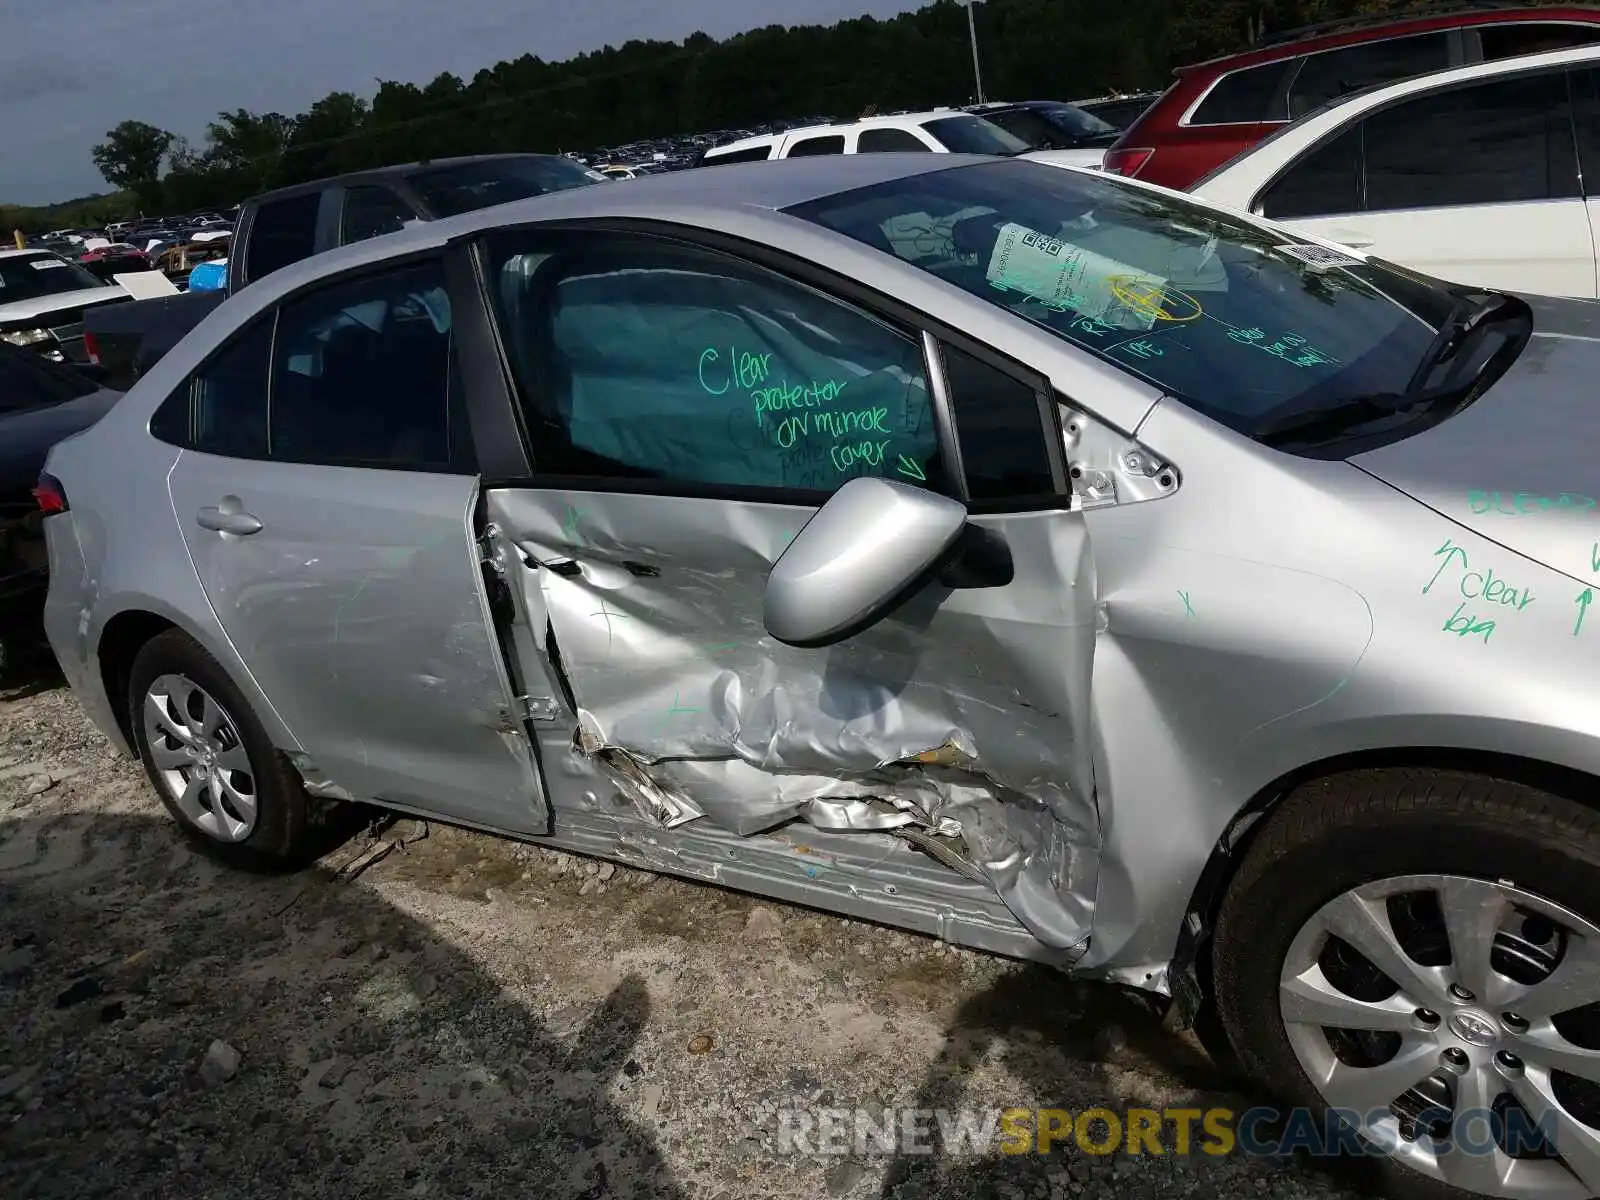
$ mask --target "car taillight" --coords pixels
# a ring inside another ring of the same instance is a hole
[[[86,330],[82,334],[83,347],[90,363],[97,366],[102,365],[97,341],[92,333]]]
[[[42,473],[32,493],[42,514],[48,516],[68,511],[69,507],[65,491],[59,480],[47,473]]]
[[[1103,162],[1103,170],[1127,177],[1135,177],[1154,154],[1154,148],[1113,148],[1106,152]]]

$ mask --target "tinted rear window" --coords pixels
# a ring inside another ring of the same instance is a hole
[[[1478,28],[1483,60],[1487,61],[1600,42],[1600,24],[1587,24],[1548,22],[1521,22],[1512,24],[1483,26]]]
[[[740,162],[761,161],[770,158],[771,145],[762,145],[736,150],[720,150],[714,149],[707,152],[704,161],[704,165],[717,165]]]
[[[996,155],[1014,155],[1024,153],[1030,148],[1027,143],[991,122],[972,115],[960,115],[929,120],[922,123],[922,127],[951,152]]]
[[[303,194],[260,204],[250,228],[247,264],[249,278],[256,279],[315,254],[317,218],[321,200],[320,191]]]
[[[843,154],[845,149],[845,138],[841,135],[828,135],[800,139],[789,148],[785,156],[789,158],[811,156]]]
[[[564,157],[551,155],[499,160],[486,160],[419,170],[407,178],[434,216],[440,218],[558,191],[608,182],[602,174]]]
[[[1287,119],[1287,102],[1283,87],[1287,74],[1297,63],[1295,58],[1231,72],[1218,80],[1191,116],[1188,124],[1197,125],[1282,121]]]
[[[1400,38],[1383,39],[1306,56],[1289,90],[1289,112],[1291,118],[1297,118],[1344,96],[1371,86],[1444,69],[1450,65],[1447,35],[1441,32]]]

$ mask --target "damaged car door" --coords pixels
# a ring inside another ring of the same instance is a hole
[[[643,819],[669,828],[697,819],[748,837],[797,820],[831,831],[910,838],[954,870],[991,883],[1022,924],[1067,959],[1082,950],[1093,902],[1099,833],[1091,766],[1088,689],[1094,625],[1093,585],[1082,513],[1072,511],[1052,399],[1041,377],[953,334],[941,336],[723,250],[629,231],[505,231],[486,239],[481,258],[528,436],[533,477],[492,487],[484,499],[501,560],[523,575],[514,591],[537,598],[542,645],[526,675],[557,680],[574,712],[577,750],[600,761]],[[906,584],[878,619],[819,644],[788,645],[770,632],[763,615],[769,572],[792,542],[804,556],[872,555],[871,539],[895,536],[868,496],[886,501],[908,488],[950,497],[967,511],[949,555]],[[848,480],[895,481],[890,490],[837,492]]]
[[[544,833],[549,825],[543,787],[491,624],[472,523],[478,492],[476,457],[462,397],[450,305],[440,261],[433,259],[335,279],[271,308],[230,339],[158,413],[151,431],[185,448],[169,475],[171,499],[198,576],[226,634],[300,746],[294,764],[319,794],[374,799],[514,832]]]

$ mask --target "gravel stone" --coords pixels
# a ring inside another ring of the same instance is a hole
[[[240,1052],[224,1041],[218,1039],[212,1041],[199,1066],[200,1077],[210,1086],[217,1086],[234,1078],[239,1071],[241,1060]]]

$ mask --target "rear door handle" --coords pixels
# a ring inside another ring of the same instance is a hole
[[[238,536],[245,536],[259,532],[263,527],[262,522],[251,514],[230,507],[208,506],[200,508],[196,519],[199,526],[206,529]]]

